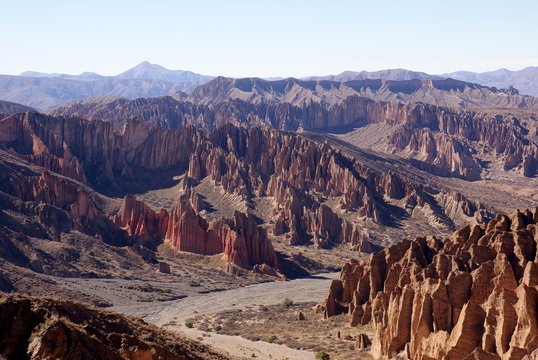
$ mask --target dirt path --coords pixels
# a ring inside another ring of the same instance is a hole
[[[339,277],[339,273],[327,273],[309,277],[285,282],[281,281],[256,284],[226,291],[195,295],[182,299],[173,301],[112,307],[113,310],[142,318],[146,321],[161,326],[165,325],[167,329],[179,332],[192,338],[200,340],[205,343],[236,358],[251,358],[253,353],[258,359],[314,359],[314,354],[310,352],[291,349],[285,346],[261,341],[254,342],[237,336],[222,335],[213,333],[209,334],[196,329],[189,329],[184,326],[185,320],[197,314],[211,314],[229,310],[245,309],[262,305],[272,305],[281,303],[285,298],[289,298],[295,302],[320,301],[326,296],[331,280]]]

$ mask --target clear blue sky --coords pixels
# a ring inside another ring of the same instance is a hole
[[[87,70],[107,75],[117,74],[145,60],[173,69],[191,70],[203,74],[233,76],[296,76],[333,74],[348,70],[376,70],[399,67],[436,73],[460,70],[485,71],[502,67],[517,69],[538,64],[538,1],[458,0],[390,1],[240,0],[200,0],[184,1],[150,0],[95,0],[91,1],[73,0],[0,0],[0,74],[16,74],[28,70],[77,74]]]

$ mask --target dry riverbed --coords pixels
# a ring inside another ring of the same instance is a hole
[[[326,296],[331,280],[339,277],[337,273],[327,273],[289,281],[277,281],[251,285],[229,290],[204,294],[198,294],[171,301],[115,306],[113,310],[143,318],[144,320],[201,341],[237,359],[253,358],[264,359],[314,359],[315,351],[324,350],[331,354],[331,359],[348,359],[352,355],[354,359],[368,359],[364,354],[350,349],[355,345],[353,340],[358,332],[371,333],[371,329],[349,329],[346,324],[346,319],[339,317],[324,320],[322,314],[316,314],[312,307]],[[299,323],[296,319],[298,312],[303,312],[305,319]],[[291,299],[293,306],[282,306],[283,299]],[[190,322],[194,323],[191,329],[185,325]],[[275,335],[277,339],[269,340],[270,335]],[[338,338],[337,329],[342,337]]]

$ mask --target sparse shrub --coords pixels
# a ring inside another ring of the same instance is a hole
[[[272,343],[277,340],[277,336],[276,335],[272,335],[268,337],[267,340],[270,343]]]
[[[294,304],[292,300],[288,298],[285,298],[282,303],[281,305],[286,307],[290,307]]]
[[[218,332],[222,330],[222,326],[220,325],[216,325],[213,329],[214,332]]]
[[[260,305],[259,308],[260,311],[267,312],[269,310],[267,306],[263,305]]]
[[[318,360],[330,360],[330,355],[324,351],[318,351],[315,356],[315,359]]]
[[[172,291],[172,289],[168,288],[164,288],[163,291],[165,293],[171,293]]]
[[[224,321],[223,324],[224,326],[228,326],[232,325],[232,321],[228,319]]]
[[[193,328],[194,326],[195,325],[191,322],[186,322],[185,325],[187,328]]]
[[[252,353],[251,356],[252,358],[256,358],[257,357],[255,353]]]
[[[195,280],[189,280],[186,284],[192,287],[197,287],[202,285],[197,281]]]

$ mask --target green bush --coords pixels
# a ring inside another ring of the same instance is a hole
[[[288,298],[285,298],[281,305],[286,307],[290,307],[294,304],[292,300]]]
[[[330,359],[330,355],[324,351],[320,351],[316,353],[315,358],[317,360],[328,360]]]
[[[222,326],[220,325],[216,325],[213,329],[214,332],[217,332],[222,330]]]
[[[195,325],[191,322],[186,322],[185,325],[187,328],[193,328],[194,326]]]
[[[186,283],[186,284],[192,287],[197,287],[202,285],[197,281],[195,280],[191,280]]]
[[[223,324],[224,326],[228,326],[232,325],[232,321],[228,319],[224,321]]]
[[[267,340],[269,343],[273,343],[276,339],[277,341],[277,337],[276,335],[272,335],[268,337]]]

